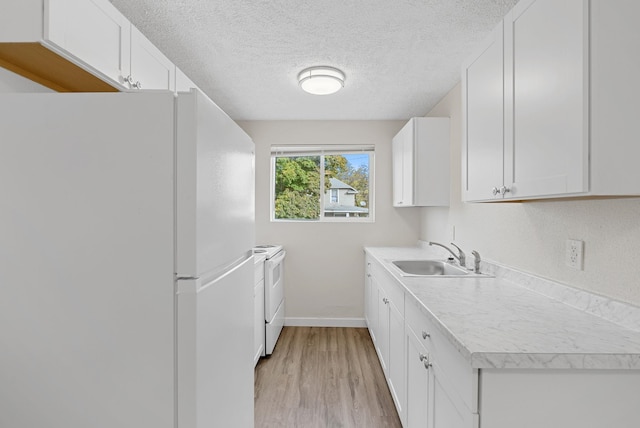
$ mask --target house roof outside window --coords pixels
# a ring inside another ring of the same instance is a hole
[[[359,192],[356,189],[349,185],[335,178],[330,178],[330,188],[333,189],[348,189],[346,193],[349,194],[355,194]]]

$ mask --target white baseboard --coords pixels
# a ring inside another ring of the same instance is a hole
[[[312,327],[343,327],[360,328],[367,327],[364,318],[294,318],[286,317],[284,325],[287,326]]]

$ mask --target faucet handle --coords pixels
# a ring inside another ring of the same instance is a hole
[[[459,252],[459,262],[462,267],[466,267],[466,257],[464,252],[462,249],[452,242],[451,245],[455,247]]]

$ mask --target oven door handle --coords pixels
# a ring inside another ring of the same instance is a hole
[[[274,266],[282,262],[286,255],[286,251],[284,250],[280,251],[277,256],[271,259],[267,260],[267,262],[269,265],[270,266]]]

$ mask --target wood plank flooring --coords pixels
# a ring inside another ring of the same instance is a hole
[[[402,428],[367,328],[284,327],[275,350],[271,357],[261,359],[256,368],[255,379],[255,428]]]

